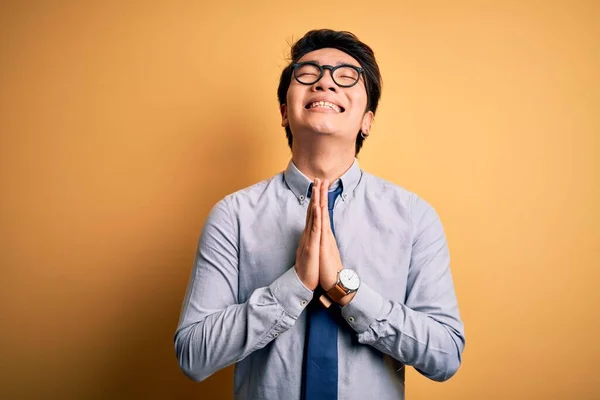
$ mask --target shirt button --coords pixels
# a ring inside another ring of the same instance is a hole
[[[305,306],[307,303],[308,302],[304,300],[300,302],[301,306]]]
[[[305,198],[305,196],[304,195],[300,195],[299,198],[302,202]]]
[[[348,319],[349,322],[353,323],[355,321],[354,317],[350,316]]]
[[[274,333],[274,337],[278,337],[278,333]]]
[[[345,192],[343,195],[342,193],[342,197],[345,201],[346,200],[348,196]]]

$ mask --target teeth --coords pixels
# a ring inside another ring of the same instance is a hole
[[[314,108],[318,107],[329,108],[337,112],[341,112],[341,108],[336,105],[332,103],[324,101],[317,101],[319,102],[315,102],[310,105],[310,108]]]

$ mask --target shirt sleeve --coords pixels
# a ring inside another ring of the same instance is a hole
[[[410,365],[426,377],[438,381],[444,381],[453,376],[459,368],[465,344],[464,327],[461,321],[450,268],[450,260],[446,238],[439,216],[429,204],[415,196],[411,207],[413,238],[411,258],[408,275],[406,296],[404,304],[387,300],[366,284],[362,283],[353,300],[342,308],[342,316],[357,333],[359,343],[368,344],[389,355],[406,365]]]
[[[313,296],[313,292],[305,287],[292,267],[268,286],[256,289],[244,304],[238,304],[238,233],[226,197],[214,206],[209,215],[201,234],[195,261],[174,339],[176,356],[185,375],[194,380],[202,381],[217,371],[243,359],[251,353],[264,347],[281,333],[291,328]]]

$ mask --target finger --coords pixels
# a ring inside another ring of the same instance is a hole
[[[328,198],[328,181],[325,181],[322,190],[321,206],[322,226],[322,230],[325,234],[330,231],[330,222]]]
[[[321,217],[322,221],[321,226],[322,227],[321,232],[321,245],[322,247],[326,247],[329,241],[329,238],[331,234],[329,212],[324,206],[321,210]]]
[[[315,190],[318,190],[319,186],[318,185],[318,180],[314,180],[311,190],[311,198],[308,205],[305,226],[310,227],[312,224],[313,211],[313,207],[315,196]]]
[[[328,197],[329,181],[324,179],[323,184],[321,190],[321,207],[327,209],[328,205]]]
[[[300,258],[303,252],[305,251],[311,246],[310,237],[312,230],[314,215],[314,210],[315,192],[319,192],[319,183],[317,179],[313,183],[311,190],[311,198],[307,210],[306,222],[305,229],[303,229],[299,244],[296,253],[296,261]]]
[[[312,209],[314,214],[313,215],[312,228],[311,233],[316,235],[312,235],[311,238],[316,237],[318,242],[320,237],[321,229],[321,208],[319,207],[321,194],[321,188],[322,184],[318,179],[319,186],[314,192],[315,197],[314,202]]]
[[[311,188],[311,198],[310,198],[307,210],[306,225],[309,222],[312,210],[311,209],[314,199],[314,192],[316,185],[313,181],[313,184]]]

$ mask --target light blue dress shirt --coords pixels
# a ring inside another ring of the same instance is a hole
[[[175,338],[176,355],[183,372],[192,379],[202,381],[220,369],[235,363],[234,394],[235,399],[300,399],[303,351],[306,331],[306,307],[313,294],[299,279],[294,268],[296,250],[305,225],[308,202],[307,191],[311,181],[290,161],[286,170],[271,178],[226,196],[213,207],[204,226]],[[432,207],[413,193],[361,170],[356,159],[341,178],[343,190],[335,205],[334,226],[343,266],[355,270],[361,278],[361,285],[353,300],[341,310],[342,324],[338,334],[338,394],[340,399],[404,399],[405,366],[412,366],[422,374],[436,381],[448,380],[459,368],[465,343],[464,328],[460,316],[451,273],[448,247],[440,219]]]

